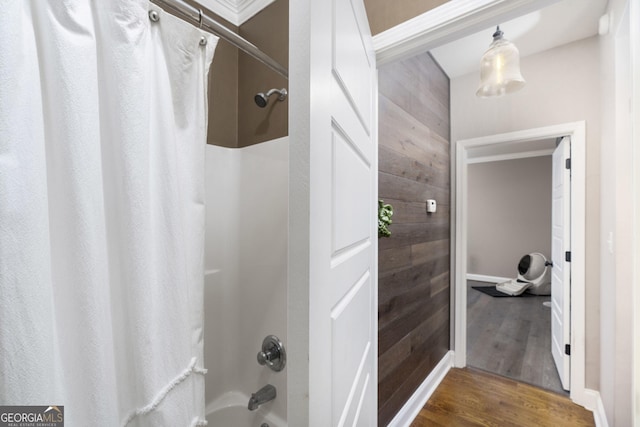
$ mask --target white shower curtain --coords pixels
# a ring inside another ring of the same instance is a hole
[[[203,187],[207,76],[217,39],[141,0],[3,0],[0,16],[0,405],[64,405],[66,426],[184,426],[204,424],[204,372],[202,363],[204,210]],[[148,10],[159,10],[159,22],[149,20]]]

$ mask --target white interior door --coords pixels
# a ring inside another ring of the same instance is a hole
[[[290,68],[291,106],[291,210],[290,263],[289,331],[289,340],[304,339],[301,323],[308,321],[308,387],[303,386],[305,369],[294,365],[304,361],[290,357],[294,372],[289,371],[289,386],[294,390],[289,399],[289,425],[328,426],[375,426],[377,407],[377,149],[376,134],[377,74],[372,40],[362,0],[297,0],[290,5],[292,35]],[[299,304],[308,303],[308,319]],[[308,280],[308,296],[302,282]],[[308,211],[303,199],[308,194]],[[289,344],[295,348],[301,344],[297,341]],[[304,269],[305,258],[308,262],[308,272]]]
[[[377,151],[375,142],[374,95],[376,69],[372,41],[362,0],[332,0],[333,13],[313,15],[312,22],[332,30],[326,33],[326,47],[331,46],[331,55],[318,72],[324,74],[317,79],[318,97],[312,99],[312,121],[311,194],[312,217],[311,221],[310,352],[310,424],[321,426],[376,426],[377,384],[376,378],[377,338],[377,282],[376,278],[377,226]],[[312,79],[312,93],[316,83]]]
[[[570,256],[570,237],[571,211],[570,198],[571,194],[570,175],[570,170],[567,166],[567,159],[570,159],[570,137],[564,137],[553,153],[552,206],[552,302],[551,320],[552,334],[552,354],[564,389],[569,391],[570,381],[570,299],[571,295]]]

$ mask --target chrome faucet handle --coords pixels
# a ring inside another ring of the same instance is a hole
[[[267,351],[262,351],[258,352],[257,357],[258,362],[260,365],[271,364],[273,359],[277,359],[279,357],[279,353],[275,347]]]
[[[257,360],[260,365],[265,365],[274,371],[278,372],[285,368],[286,360],[286,355],[284,347],[279,338],[273,335],[268,335],[263,341],[261,351],[257,353]]]

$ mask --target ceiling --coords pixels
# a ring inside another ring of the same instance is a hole
[[[515,43],[523,57],[598,34],[598,20],[606,11],[607,0],[563,0],[550,6],[507,22],[496,22],[504,33],[504,37]],[[470,73],[479,72],[480,59],[491,43],[495,26],[434,49],[430,52],[449,77],[454,78]]]

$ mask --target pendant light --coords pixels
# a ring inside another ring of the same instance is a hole
[[[519,52],[516,46],[503,37],[503,34],[498,25],[496,31],[493,35],[493,41],[482,57],[480,73],[481,81],[475,96],[482,97],[489,97],[500,96],[514,92],[520,89],[525,85],[525,81],[520,72],[519,56]]]

